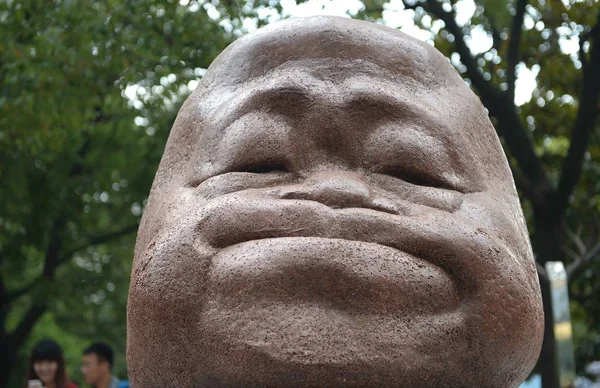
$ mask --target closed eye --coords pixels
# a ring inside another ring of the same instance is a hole
[[[290,171],[285,164],[286,163],[266,161],[268,162],[253,163],[239,167],[234,169],[235,172],[242,172],[262,174],[278,172],[282,172],[286,173]]]
[[[404,169],[400,168],[387,168],[380,173],[395,178],[396,178],[413,185],[420,186],[429,187],[448,190],[459,191],[456,188],[449,184],[428,174],[418,171],[408,171]]]
[[[252,174],[262,174],[266,176],[262,177],[253,177],[259,179],[259,181],[278,179],[281,180],[282,178],[289,179],[292,175],[285,162],[267,161],[257,162],[236,163],[229,166],[224,166],[224,168],[209,176],[201,179],[195,178],[189,181],[186,185],[187,187],[196,188],[208,180],[213,180],[219,177],[224,177],[228,175],[229,179],[235,176],[239,179],[245,176],[245,179],[250,178]]]

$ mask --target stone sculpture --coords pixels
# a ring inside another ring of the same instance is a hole
[[[133,387],[277,386],[434,387],[515,387],[527,377],[540,353],[543,313],[536,269],[519,201],[505,156],[483,106],[446,59],[437,50],[398,31],[367,22],[329,17],[293,19],[269,25],[236,41],[215,60],[193,94],[186,100],[173,126],[138,233],[128,306],[128,366]]]

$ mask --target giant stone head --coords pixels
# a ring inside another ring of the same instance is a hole
[[[215,60],[193,94],[186,100],[177,117],[153,185],[138,234],[128,308],[128,366],[134,387],[274,386],[439,387],[515,387],[528,375],[539,353],[543,322],[541,299],[530,243],[511,173],[497,137],[483,107],[445,57],[432,47],[397,31],[370,23],[329,17],[284,20],[237,40]]]

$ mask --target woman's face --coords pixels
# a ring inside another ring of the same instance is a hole
[[[50,383],[54,382],[56,376],[56,372],[58,368],[58,362],[50,360],[43,360],[41,361],[37,361],[33,363],[35,373],[36,373],[41,381],[46,385]]]

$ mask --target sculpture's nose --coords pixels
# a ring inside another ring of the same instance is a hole
[[[311,200],[319,202],[334,208],[343,208],[360,207],[383,211],[394,214],[398,214],[398,208],[392,201],[374,192],[372,188],[365,182],[363,174],[346,171],[321,171],[312,174],[305,179],[302,183],[282,188],[279,192],[280,198],[289,199],[294,199]]]

